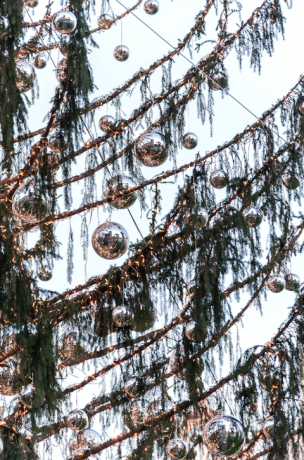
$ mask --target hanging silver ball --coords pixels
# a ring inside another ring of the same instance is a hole
[[[261,209],[256,206],[252,205],[248,207],[243,211],[243,216],[245,220],[250,227],[256,227],[260,225],[262,223],[263,219],[263,213]]]
[[[108,189],[105,192],[105,197],[107,198],[118,192],[121,192],[133,188],[137,185],[135,181],[129,177],[125,175],[119,175],[110,179],[107,184]],[[132,206],[136,202],[137,198],[137,192],[135,191],[116,199],[110,203],[113,208],[120,209],[126,209]]]
[[[58,68],[59,70],[66,71],[67,69],[67,58],[64,58],[60,60],[58,64]]]
[[[190,431],[189,436],[189,441],[193,444],[198,444],[203,442],[203,431],[199,428],[194,428]]]
[[[273,438],[274,436],[274,428],[275,424],[274,417],[270,416],[266,418],[263,425],[263,431],[264,435],[268,438]]]
[[[28,428],[30,427],[25,426],[21,426],[21,427],[17,429],[17,433],[25,439],[27,440],[31,440],[33,436],[32,431]]]
[[[33,395],[35,391],[35,386],[31,383],[22,389],[20,393],[20,398],[22,403],[25,407],[30,408],[32,407]]]
[[[301,281],[299,276],[295,274],[289,273],[285,278],[285,286],[286,290],[291,291],[298,291],[300,287]]]
[[[39,2],[37,1],[39,0],[24,0],[23,8],[29,7],[33,8],[37,7]]]
[[[198,323],[195,321],[190,321],[186,326],[185,330],[185,334],[189,341],[200,342],[204,340],[204,332],[202,331],[199,332],[198,329]]]
[[[63,34],[69,34],[73,32],[76,28],[77,26],[77,19],[74,13],[67,11],[62,10],[55,15],[53,21],[53,26],[58,33]]]
[[[19,389],[17,388],[15,384],[16,370],[13,365],[5,365],[0,367],[0,394],[7,396],[11,396],[15,395],[19,393]]]
[[[57,80],[60,85],[63,85],[67,78],[67,75],[65,71],[64,70],[56,69],[55,74]]]
[[[16,85],[21,94],[31,90],[33,88],[36,76],[35,73],[34,69],[30,63],[22,60],[20,59],[16,59]]]
[[[155,15],[159,10],[160,5],[158,4],[160,3],[156,0],[146,0],[144,4],[144,10],[147,14],[151,15]]]
[[[143,381],[141,378],[133,376],[127,379],[124,384],[124,390],[128,397],[133,398],[139,398],[143,393],[143,387],[144,389]]]
[[[126,61],[129,57],[130,53],[130,51],[128,47],[124,45],[120,45],[115,48],[113,53],[114,57],[117,61],[122,62]]]
[[[112,222],[107,222],[97,227],[92,236],[92,245],[95,251],[99,256],[108,260],[116,259],[124,255],[128,249],[129,245],[129,236],[127,232],[123,226],[119,224]]]
[[[10,28],[10,26],[9,22],[7,18],[3,16],[1,16],[0,19],[0,35],[1,35],[8,32]]]
[[[215,456],[228,457],[236,455],[243,447],[245,440],[245,434],[242,426],[239,420],[232,416],[228,415],[219,415],[212,418],[203,428],[204,442],[209,452]]]
[[[162,400],[154,401],[150,403],[144,415],[144,422],[146,423],[152,421],[157,418],[164,415],[166,413],[172,411],[175,407],[171,401],[167,399]],[[163,437],[169,434],[176,424],[176,417],[172,417],[161,421],[161,430]]]
[[[169,441],[166,446],[166,451],[168,456],[173,460],[180,460],[184,459],[187,454],[187,447],[186,443],[182,440],[177,438],[169,440]]]
[[[43,69],[45,68],[47,64],[47,60],[44,54],[42,53],[38,53],[34,58],[34,64],[35,68],[39,69]]]
[[[115,127],[116,121],[114,117],[110,115],[106,115],[100,118],[99,125],[100,130],[106,133],[110,133],[114,131]]]
[[[189,132],[183,136],[182,142],[182,146],[187,149],[193,149],[197,147],[198,142],[198,138],[196,134]]]
[[[66,422],[67,422],[67,426],[74,431],[78,431],[86,429],[88,425],[88,417],[86,413],[82,410],[77,409],[72,411],[68,414]]]
[[[51,267],[49,263],[46,263],[42,265],[41,264],[37,271],[37,277],[42,281],[46,282],[52,279],[52,271]]]
[[[285,280],[283,276],[277,274],[273,274],[268,280],[267,285],[268,289],[272,292],[277,293],[279,293],[283,291],[285,287]]]
[[[209,84],[211,89],[215,91],[218,91],[224,89],[228,86],[228,81],[225,75],[221,73],[216,74],[210,75],[210,78],[212,78],[212,80],[208,79]]]
[[[61,53],[67,58],[70,52],[70,41],[69,37],[65,36],[63,36],[60,41],[59,48]]]
[[[139,399],[133,399],[130,403],[130,416],[132,421],[135,426],[144,423],[144,415],[149,403],[147,400],[141,398]]]
[[[292,174],[288,171],[286,171],[283,176],[282,179],[283,184],[286,188],[290,190],[294,190],[299,187],[300,183],[299,178],[295,175]]]
[[[133,316],[132,312],[129,307],[125,305],[123,305],[115,307],[112,313],[112,318],[115,325],[117,327],[122,328],[120,327],[125,327],[130,325],[133,318]]]
[[[61,132],[57,131],[56,131],[52,133],[48,140],[48,146],[51,151],[57,153],[61,153],[65,152],[68,148],[68,143],[64,136]]]
[[[196,288],[196,282],[195,280],[191,280],[187,285],[187,294],[190,299],[194,297],[195,292]]]
[[[16,191],[13,196],[12,203],[12,208],[14,216],[26,223],[38,223],[44,219],[49,213],[49,204],[47,199],[43,196],[41,194],[38,186],[31,182],[27,182],[20,186]]]
[[[79,455],[99,446],[102,442],[100,435],[95,431],[91,429],[86,429],[79,431],[74,431],[69,441],[69,449],[72,454],[76,451],[79,451]]]
[[[164,135],[160,132],[156,131],[147,131],[138,138],[136,142],[136,150],[135,154],[138,159],[144,166],[153,167],[159,166],[165,163],[168,158],[168,149],[167,149]]]
[[[209,216],[207,211],[205,209],[201,208],[197,213],[196,218],[197,216],[197,220],[195,224],[195,227],[199,229],[206,227],[208,220]]]
[[[108,14],[102,14],[99,18],[97,23],[100,28],[107,30],[112,26],[114,19],[112,15]]]
[[[214,188],[219,189],[225,188],[228,184],[229,183],[229,179],[228,174],[224,171],[220,169],[212,172],[209,179],[211,184]]]
[[[299,108],[299,110],[298,108],[300,115],[304,115],[304,100],[300,103]]]

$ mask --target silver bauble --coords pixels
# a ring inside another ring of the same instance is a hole
[[[16,85],[20,93],[24,93],[32,89],[34,85],[35,79],[36,77],[34,69],[30,63],[22,60],[20,59],[16,59]]]
[[[102,14],[99,18],[97,23],[100,28],[107,30],[112,26],[114,19],[110,14]]]
[[[209,80],[209,84],[212,90],[217,91],[224,89],[228,86],[228,81],[225,75],[220,73],[218,74],[209,75],[212,80],[207,79]]]
[[[106,133],[110,133],[114,131],[116,121],[114,117],[110,115],[106,115],[100,118],[99,125],[100,130]]]
[[[136,398],[140,397],[143,393],[143,387],[144,387],[142,379],[138,377],[132,376],[125,381],[124,386],[124,390],[128,397],[132,398]]]
[[[300,103],[299,108],[299,110],[298,108],[300,114],[303,115],[304,115],[304,100]]]
[[[301,281],[298,275],[290,273],[285,278],[285,286],[286,290],[291,291],[298,291],[300,287]]]
[[[69,11],[63,11],[65,10],[58,12],[54,17],[53,22],[53,26],[58,33],[63,34],[69,34],[73,32],[76,28],[77,26],[77,19],[74,13],[73,13]]]
[[[285,280],[283,276],[277,274],[273,274],[268,280],[267,285],[268,289],[272,292],[277,293],[279,293],[283,291],[285,287]]]
[[[221,189],[226,187],[227,186],[229,182],[229,178],[227,173],[224,171],[220,169],[212,172],[210,176],[210,182],[213,187],[217,189]]]
[[[66,71],[68,66],[67,61],[68,63],[67,59],[68,58],[64,58],[59,61],[57,69],[65,71],[65,69]]]
[[[155,15],[159,10],[160,5],[158,4],[160,3],[156,0],[146,0],[144,4],[144,10],[147,14],[151,15]]]
[[[218,415],[210,420],[203,428],[204,442],[209,452],[216,456],[225,457],[235,456],[242,448],[245,440],[245,436],[243,428],[239,420],[232,416],[228,415]]]
[[[43,220],[49,213],[49,207],[48,200],[43,196],[39,192],[39,188],[34,183],[28,182],[19,187],[16,191],[13,196],[12,203],[12,208],[14,216],[26,223],[37,223]]]
[[[206,227],[208,220],[209,216],[207,211],[206,210],[202,208],[197,212],[195,226],[196,228],[201,229],[205,227]]]
[[[190,299],[194,297],[196,288],[196,282],[195,280],[191,280],[187,285],[187,294]]]
[[[39,2],[37,1],[39,0],[25,0],[24,3],[23,7],[26,8],[24,7],[29,7],[33,8],[37,7]]]
[[[15,374],[16,376],[16,371],[13,367],[13,366],[4,365],[0,367],[0,394],[7,396],[11,396],[15,395],[19,393],[19,389],[16,388],[14,384]]]
[[[196,134],[189,132],[183,136],[182,142],[182,146],[187,149],[193,149],[197,147],[198,142],[198,138]]]
[[[263,219],[263,213],[261,209],[256,206],[252,205],[248,207],[243,211],[243,216],[245,220],[250,227],[256,227],[260,225],[262,223]]]
[[[20,393],[20,398],[23,405],[28,408],[31,408],[32,406],[33,395],[35,391],[35,388],[33,384],[31,383],[22,389]]]
[[[30,441],[33,436],[32,431],[28,428],[30,427],[25,426],[21,426],[21,427],[17,429],[17,433],[25,439]]]
[[[183,440],[176,438],[168,441],[166,448],[167,455],[173,460],[180,460],[184,459],[187,454],[187,446],[186,444]]]
[[[52,271],[51,267],[49,263],[45,263],[47,264],[40,265],[37,271],[37,277],[42,281],[46,282],[52,279]]]
[[[113,53],[114,57],[117,61],[122,62],[126,61],[129,57],[130,53],[130,51],[128,47],[124,45],[120,45],[115,48]]]
[[[124,255],[128,249],[129,245],[129,237],[127,232],[123,226],[119,224],[112,222],[106,222],[98,227],[94,232],[92,236],[92,245],[95,251],[99,256],[108,260],[116,259]]]
[[[143,399],[139,398],[141,399],[133,399],[130,403],[130,417],[134,425],[139,425],[143,423],[144,423],[144,415],[149,403],[147,400]]]
[[[299,178],[288,171],[286,171],[283,176],[282,179],[283,184],[286,188],[290,190],[294,190],[299,187],[300,183]]]
[[[1,35],[8,32],[10,28],[10,26],[9,22],[7,18],[3,16],[1,16],[0,19],[0,35]]]
[[[139,161],[144,165],[150,167],[154,167],[159,166],[165,163],[168,158],[168,150],[166,146],[165,139],[164,135],[160,132],[156,131],[147,131],[138,138],[136,142],[136,150],[135,154]]]
[[[102,441],[100,435],[95,431],[91,429],[87,429],[79,431],[74,431],[69,441],[69,449],[72,454],[77,450],[80,454],[88,451],[99,446]]]
[[[192,428],[189,434],[189,439],[190,443],[194,444],[198,444],[202,442],[203,442],[203,431],[199,428]]]
[[[65,152],[68,148],[68,143],[67,141],[61,132],[58,131],[54,131],[49,138],[48,143],[49,148],[52,152],[59,153]]]
[[[115,307],[112,313],[112,318],[115,325],[115,326],[120,328],[123,327],[129,326],[131,323],[133,316],[132,312],[129,307],[125,305],[123,305]]]
[[[154,420],[173,410],[175,406],[172,402],[167,399],[156,401],[150,403],[144,415],[144,422],[146,423]],[[168,434],[176,424],[176,420],[174,416],[170,417],[172,418],[161,420],[161,431],[164,436]]]
[[[68,37],[63,36],[60,41],[60,43],[59,48],[61,53],[66,57],[68,57],[70,50],[70,41]]]
[[[88,427],[88,417],[86,413],[82,410],[77,409],[72,411],[68,414],[66,422],[67,422],[67,426],[74,431],[78,431],[83,430]]]
[[[118,175],[109,180],[107,184],[107,189],[105,192],[105,197],[107,198],[118,192],[121,192],[132,188],[137,185],[135,181],[129,177],[125,175]],[[113,208],[120,209],[126,209],[132,206],[135,202],[137,198],[137,192],[135,191],[116,199],[110,203]]]
[[[34,64],[35,68],[39,69],[43,69],[45,68],[47,64],[47,60],[44,54],[42,53],[38,54],[34,57]]]
[[[274,436],[274,426],[275,424],[274,417],[270,416],[266,418],[263,425],[263,431],[264,435],[268,438],[273,438]]]
[[[67,75],[65,71],[58,68],[59,69],[56,69],[55,75],[57,80],[59,84],[63,85],[67,78]]]
[[[196,321],[190,321],[186,326],[185,330],[185,334],[189,341],[200,342],[204,340],[204,335],[203,331],[199,332],[198,329],[198,325]]]

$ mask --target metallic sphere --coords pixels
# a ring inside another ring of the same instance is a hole
[[[16,62],[16,85],[21,94],[31,90],[33,88],[36,76],[35,73],[34,69],[30,63],[19,59],[17,59]]]
[[[275,293],[279,293],[283,291],[285,287],[285,280],[283,276],[276,274],[274,274],[268,279],[267,286],[270,291]]]
[[[112,26],[114,18],[109,14],[102,14],[99,18],[97,23],[99,27],[106,30],[110,28]]]
[[[207,211],[203,208],[198,211],[196,216],[197,218],[195,225],[195,227],[200,229],[206,227],[208,220],[209,216]]]
[[[135,154],[138,159],[144,166],[153,167],[159,166],[165,163],[168,158],[168,150],[166,146],[165,139],[164,135],[160,132],[156,131],[147,131],[138,138],[136,142],[136,150]]]
[[[83,430],[88,427],[88,417],[86,413],[82,410],[77,409],[70,412],[67,417],[67,426],[74,431],[78,431]]]
[[[120,45],[115,48],[113,53],[114,57],[117,61],[122,62],[126,61],[129,57],[130,53],[130,51],[128,47],[123,45]]]
[[[68,143],[64,136],[61,132],[57,131],[56,131],[49,137],[48,144],[49,148],[52,152],[59,153],[65,152],[68,148]]]
[[[195,280],[191,280],[187,285],[187,294],[190,299],[194,297],[196,288],[196,282]]]
[[[158,4],[160,3],[156,0],[146,0],[144,4],[144,10],[147,14],[151,15],[155,15],[159,10],[160,5]]]
[[[250,227],[256,227],[260,225],[263,220],[263,213],[261,209],[253,205],[252,205],[248,207],[243,211],[243,216],[245,220]]]
[[[183,136],[182,142],[182,146],[187,149],[193,149],[197,147],[198,142],[198,138],[196,134],[189,132]]]
[[[58,68],[59,69],[56,69],[55,75],[57,80],[60,85],[64,85],[63,84],[66,80],[67,79],[67,75],[65,71]]]
[[[20,398],[23,405],[28,408],[31,408],[32,406],[33,395],[35,391],[35,388],[33,384],[31,383],[22,389],[20,393]]]
[[[109,180],[107,184],[108,188],[105,193],[105,197],[107,198],[118,192],[121,192],[132,188],[137,185],[135,181],[129,177],[125,175],[118,175]],[[134,204],[137,199],[137,192],[135,191],[118,198],[110,202],[111,206],[117,209],[126,209],[130,207]]]
[[[295,175],[288,171],[286,171],[283,176],[282,179],[283,184],[286,188],[290,190],[294,190],[299,187],[300,183],[299,178]]]
[[[95,431],[91,429],[86,429],[79,431],[74,431],[69,441],[69,447],[70,453],[74,453],[76,450],[80,453],[84,453],[90,450],[99,446],[102,441],[100,435]]]
[[[300,104],[298,109],[300,114],[303,115],[304,115],[304,99]]]
[[[69,34],[73,32],[76,28],[77,26],[77,19],[74,13],[73,13],[69,11],[63,11],[65,10],[58,12],[54,17],[53,22],[53,26],[58,33],[63,34]]]
[[[203,442],[203,431],[199,428],[194,428],[190,431],[189,436],[189,441],[194,444],[198,444]]]
[[[289,273],[285,278],[285,286],[286,290],[291,291],[298,291],[300,287],[301,281],[299,276],[295,274]]]
[[[273,438],[274,436],[274,428],[275,424],[274,417],[270,416],[266,418],[263,425],[263,431],[264,435],[268,438]]]
[[[47,263],[40,266],[37,271],[37,277],[42,281],[46,282],[52,279],[52,271],[51,267],[49,263]]]
[[[199,331],[198,328],[198,323],[195,321],[190,321],[186,326],[185,330],[185,334],[189,341],[200,342],[204,340],[205,336],[204,335],[204,331]]]
[[[17,433],[21,436],[27,440],[31,440],[32,436],[33,436],[32,431],[28,428],[30,427],[25,426],[21,426],[21,427],[17,429]]]
[[[14,216],[26,223],[38,223],[44,219],[49,213],[49,207],[48,200],[43,196],[39,192],[39,188],[33,183],[29,182],[20,186],[16,191],[13,196],[12,204],[12,208]]]
[[[64,36],[63,36],[60,41],[60,45],[59,46],[60,52],[66,57],[68,57],[70,50],[70,41],[68,37]]]
[[[67,70],[67,58],[64,58],[60,60],[58,64],[58,69],[63,71]]]
[[[128,249],[129,245],[129,237],[127,232],[123,226],[119,224],[112,222],[106,222],[98,227],[94,232],[92,236],[92,245],[95,251],[99,256],[108,260],[116,259],[124,255]]]
[[[125,305],[120,305],[122,306],[118,306],[113,310],[112,315],[113,321],[116,327],[120,327],[118,328],[129,326],[131,323],[133,316],[133,314],[129,307]]]
[[[133,399],[130,403],[130,415],[131,419],[134,424],[134,425],[138,425],[144,423],[144,415],[149,403],[147,400],[143,399],[139,398],[141,399]]]
[[[184,459],[187,454],[187,446],[185,442],[183,440],[176,438],[177,439],[172,439],[167,443],[166,450],[168,456],[173,460],[180,460]]]
[[[106,115],[100,118],[99,125],[100,130],[106,133],[110,133],[114,131],[116,121],[114,117],[110,115]]]
[[[133,376],[127,379],[124,384],[124,390],[128,397],[133,398],[139,398],[143,393],[144,384],[141,378]]]
[[[239,420],[232,416],[228,415],[218,415],[210,420],[204,427],[203,431],[204,437],[204,441],[209,452],[215,456],[228,457],[236,455],[242,448],[245,440],[245,436],[243,428]]]
[[[7,18],[3,16],[1,16],[0,19],[0,35],[1,35],[8,32],[10,28],[10,26],[9,22]]]
[[[38,54],[37,54],[34,59],[34,64],[35,68],[39,69],[43,69],[45,68],[47,64],[47,60],[44,54],[42,53]]]
[[[225,75],[220,73],[218,74],[209,75],[212,80],[208,80],[211,90],[218,91],[224,89],[228,86],[228,81]]]
[[[227,186],[229,182],[229,178],[227,173],[225,171],[221,170],[216,170],[212,172],[210,176],[210,182],[213,187],[217,189],[221,189],[226,187]]]

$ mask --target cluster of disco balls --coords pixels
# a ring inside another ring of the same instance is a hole
[[[85,411],[76,409],[70,412],[67,417],[66,421],[67,425],[73,432],[68,444],[71,456],[71,459],[78,455],[82,455],[95,448],[99,446],[102,441],[100,435],[94,430],[88,428],[88,417]],[[99,459],[99,455],[89,457],[95,460]]]

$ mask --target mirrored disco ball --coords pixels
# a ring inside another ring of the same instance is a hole
[[[189,341],[200,342],[204,340],[205,336],[204,331],[199,331],[198,323],[195,321],[190,321],[186,326],[185,330],[185,334]]]
[[[107,184],[107,189],[105,192],[105,197],[107,198],[118,192],[126,191],[127,190],[133,188],[137,185],[135,181],[129,177],[125,175],[119,175],[110,179]],[[135,191],[121,197],[117,198],[113,201],[110,202],[111,206],[117,209],[126,209],[132,206],[136,202],[137,198],[137,192]]]
[[[185,442],[183,440],[176,438],[177,439],[173,439],[169,440],[166,446],[166,451],[168,456],[173,460],[181,460],[186,457],[187,451],[187,446]]]
[[[196,282],[195,280],[191,280],[187,285],[187,294],[190,299],[192,299],[194,296],[196,288]]]
[[[116,121],[114,117],[110,115],[106,115],[100,118],[99,125],[100,130],[106,133],[114,132],[112,131],[114,130]]]
[[[36,77],[34,69],[30,63],[22,60],[20,59],[16,59],[16,85],[18,89],[21,93],[24,93],[32,89],[34,85],[35,79]]]
[[[127,395],[131,398],[136,398],[140,397],[143,393],[144,386],[143,381],[142,379],[138,377],[132,376],[125,381],[124,386],[124,390]]]
[[[240,422],[235,417],[228,415],[218,415],[210,420],[203,428],[204,442],[209,452],[215,456],[228,457],[236,455],[242,448],[245,441],[245,436],[243,428]]]
[[[15,380],[16,371],[12,365],[12,367],[8,365],[5,365],[0,367],[0,394],[7,396],[11,396],[15,395],[19,393],[19,390],[15,384],[14,380]]]
[[[256,206],[252,205],[248,207],[243,211],[243,216],[245,220],[250,227],[256,227],[260,225],[262,223],[263,219],[263,213],[261,209]]]
[[[208,81],[209,85],[212,90],[217,91],[224,89],[228,86],[228,81],[225,75],[221,73],[216,74],[210,75],[210,78],[213,80],[208,79]]]
[[[144,166],[153,167],[159,166],[165,163],[168,158],[168,150],[166,146],[165,139],[164,135],[160,132],[156,131],[147,131],[138,138],[136,142],[136,150],[135,154],[138,159]]]
[[[1,35],[8,32],[10,28],[10,26],[9,22],[7,18],[3,16],[1,16],[0,19],[0,35]]]
[[[44,54],[42,53],[38,53],[34,58],[34,66],[38,69],[43,69],[45,68],[47,64],[47,60]]]
[[[45,263],[47,264],[40,265],[40,266],[37,271],[37,277],[42,281],[46,282],[52,279],[52,271],[51,267],[49,263]]]
[[[51,151],[55,153],[60,153],[65,152],[68,148],[68,143],[64,136],[61,132],[57,131],[54,131],[49,138],[48,142],[48,146]]]
[[[127,232],[123,226],[119,224],[112,222],[106,222],[98,227],[94,232],[92,236],[92,245],[95,251],[99,256],[108,260],[112,260],[120,257],[124,255],[128,249],[129,245],[129,237]]]
[[[274,436],[274,428],[275,424],[274,417],[270,416],[265,419],[263,426],[263,431],[264,435],[268,438],[273,438]]]
[[[13,196],[12,203],[12,208],[14,216],[26,223],[37,223],[43,220],[49,213],[49,206],[48,201],[45,197],[41,195],[39,191],[39,187],[29,181],[19,187],[16,191]]]
[[[88,425],[88,417],[86,413],[82,410],[77,409],[72,411],[68,414],[66,421],[68,427],[74,431],[84,430]]]
[[[299,110],[298,108],[300,114],[303,115],[304,115],[304,100],[300,103],[299,108]]]
[[[118,328],[129,326],[131,323],[133,316],[131,309],[127,306],[126,305],[123,305],[115,307],[112,313],[112,318],[114,323],[116,327],[120,327]]]
[[[63,34],[69,34],[73,32],[76,28],[77,26],[77,19],[74,13],[73,13],[69,11],[59,11],[54,17],[53,22],[53,26],[58,33]]]
[[[147,400],[143,399],[139,398],[141,399],[133,399],[130,403],[130,415],[131,419],[134,424],[134,425],[138,425],[144,423],[144,415],[149,403]]]
[[[23,7],[25,8],[28,7],[34,8],[38,6],[38,0],[25,0],[24,3]]]
[[[173,410],[175,407],[173,403],[167,399],[155,401],[150,403],[144,415],[144,422],[146,423],[154,420]],[[168,419],[166,418],[162,420],[159,427],[161,432],[163,436],[167,436],[172,430],[176,424],[176,418],[173,416]]]
[[[299,187],[300,183],[299,178],[295,175],[288,171],[286,171],[283,176],[282,179],[283,184],[286,188],[290,190],[294,190]]]
[[[102,14],[99,18],[97,23],[99,27],[106,30],[110,28],[112,25],[114,18],[109,14]]]
[[[156,0],[146,0],[144,4],[144,10],[147,14],[151,15],[155,15],[159,10],[160,5],[158,4],[160,3]]]
[[[76,450],[82,453],[86,452],[90,450],[99,446],[102,441],[100,435],[95,431],[91,429],[86,429],[79,431],[74,431],[69,441],[69,447],[70,453],[74,453]]]
[[[35,390],[35,388],[33,384],[31,383],[22,389],[20,393],[20,398],[22,402],[22,404],[28,408],[31,408],[32,406],[33,395]]]
[[[220,169],[212,172],[210,176],[210,182],[213,187],[217,189],[221,189],[226,187],[227,186],[229,182],[229,178],[227,173],[224,171]]]
[[[113,53],[114,57],[117,61],[122,62],[126,61],[129,57],[130,53],[130,51],[128,47],[123,45],[120,45],[115,48]]]
[[[285,286],[285,280],[283,276],[276,274],[274,274],[268,279],[267,286],[270,291],[276,293],[282,292],[284,290]]]
[[[301,281],[298,275],[290,273],[285,278],[285,288],[290,291],[298,291],[300,287]]]
[[[190,443],[195,444],[202,443],[203,441],[203,431],[199,428],[192,428],[189,434],[189,439]]]
[[[31,440],[32,436],[33,436],[32,432],[28,426],[22,426],[17,429],[17,433],[21,436],[27,440]]]
[[[187,149],[195,149],[198,143],[198,138],[196,134],[189,132],[183,136],[182,142],[182,146]]]

